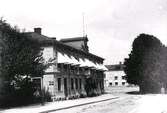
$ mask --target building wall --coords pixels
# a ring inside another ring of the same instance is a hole
[[[86,95],[85,92],[84,86],[85,82],[84,80],[86,79],[84,77],[86,76],[80,75],[75,74],[77,73],[70,72],[70,65],[68,70],[64,70],[63,68],[63,64],[62,63],[62,67],[60,71],[56,76],[56,98],[66,98],[64,97],[71,98],[76,98],[80,96],[82,94]],[[61,87],[62,88],[58,89],[59,85],[58,82],[58,78],[61,82]],[[81,79],[81,85],[79,82]],[[77,82],[77,86],[76,84]]]
[[[49,60],[54,58],[53,51],[54,53],[53,47],[46,47],[44,48],[43,49],[43,57],[45,61],[45,62],[49,62]],[[53,72],[53,66],[51,66],[49,67],[44,71],[47,72]]]
[[[48,90],[53,97],[55,94],[55,86],[54,75],[52,74],[46,74],[48,75],[44,75],[43,78],[43,87],[47,92]]]
[[[128,84],[125,79],[125,74],[123,70],[118,71],[112,70],[108,71],[106,71],[105,85],[106,87],[115,86],[127,86]]]
[[[56,85],[55,76],[56,76],[54,72],[58,71],[57,70],[57,53],[54,47],[52,46],[48,47],[44,47],[43,50],[43,57],[46,63],[50,64],[50,65],[45,71],[46,74],[43,76],[43,87],[45,90],[50,92],[50,94],[54,97],[56,93]],[[53,64],[54,62],[54,66]]]

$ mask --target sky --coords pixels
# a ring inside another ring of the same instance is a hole
[[[105,59],[104,64],[116,64],[124,61],[124,58],[127,58],[130,52],[133,41],[140,33],[145,33],[153,35],[160,39],[164,45],[167,45],[167,0],[0,0],[0,17],[3,17],[6,21],[12,25],[17,25],[21,29],[26,29],[26,31],[33,31],[33,28],[38,27],[42,27],[42,34],[51,37],[56,37],[58,40],[64,38],[80,37],[83,36],[83,14],[84,16],[84,26],[85,34],[87,34],[89,40],[88,44],[90,52],[94,54],[102,57]]]

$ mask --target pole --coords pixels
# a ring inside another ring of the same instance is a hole
[[[85,22],[84,17],[84,13],[82,13],[83,19],[83,38],[85,35]]]
[[[42,95],[41,100],[41,104],[43,107],[45,103],[44,102],[44,94],[43,81],[43,75],[41,78],[41,97]]]

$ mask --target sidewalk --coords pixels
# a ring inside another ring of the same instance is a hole
[[[95,97],[91,97],[83,98],[72,100],[59,101],[47,103],[43,106],[39,105],[29,106],[14,108],[1,111],[0,112],[1,113],[45,113],[53,111],[57,111],[59,110],[66,109],[70,108],[84,105],[88,104],[92,104],[93,103],[105,101],[118,98],[119,97],[114,96],[111,94],[103,94],[103,95]]]

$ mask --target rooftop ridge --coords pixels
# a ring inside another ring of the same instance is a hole
[[[88,41],[88,40],[87,36],[83,36],[85,37],[79,37],[67,38],[63,38],[58,41],[64,42],[77,41],[84,40]]]

